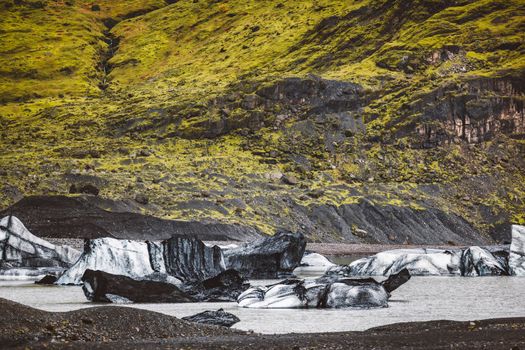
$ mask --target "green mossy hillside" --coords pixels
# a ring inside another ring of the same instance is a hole
[[[272,234],[277,227],[298,230],[313,208],[320,205],[338,206],[368,200],[380,205],[408,206],[417,210],[432,207],[459,214],[486,234],[502,223],[525,223],[525,127],[523,123],[525,2],[518,0],[450,0],[260,1],[50,0],[11,0],[0,3],[0,207],[6,207],[24,195],[69,193],[72,184],[79,181],[96,184],[102,197],[135,201],[143,212],[165,218],[242,223]],[[325,232],[323,227],[308,233],[312,239],[341,239],[338,232]],[[468,137],[453,128],[460,121],[465,126],[477,125]]]

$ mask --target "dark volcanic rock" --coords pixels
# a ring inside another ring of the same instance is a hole
[[[305,78],[285,78],[272,83],[247,88],[240,86],[236,88],[243,92],[233,95],[219,96],[210,102],[221,116],[221,118],[208,119],[197,124],[197,128],[178,129],[172,135],[191,139],[200,138],[212,138],[220,136],[235,130],[248,130],[255,131],[266,125],[278,125],[282,122],[275,118],[275,107],[279,106],[280,115],[302,115],[310,119],[328,123],[329,119],[334,118],[341,121],[341,133],[350,128],[354,131],[365,131],[363,125],[355,126],[354,115],[365,105],[368,98],[362,86],[348,82],[325,79],[311,75]],[[229,112],[234,110],[243,112],[243,118],[229,116]],[[166,118],[158,118],[152,123],[161,124],[166,122]],[[124,126],[122,131],[129,130],[131,126]],[[208,107],[203,105],[203,109]]]
[[[71,265],[78,259],[80,252],[68,246],[60,246],[52,244],[36,236],[29,232],[20,220],[13,216],[6,216],[0,222],[0,262],[11,267],[67,267]]]
[[[251,278],[277,278],[282,275],[291,274],[294,269],[299,266],[306,247],[306,238],[300,233],[281,232],[272,237],[263,238],[236,248],[227,249],[223,250],[226,267],[234,269],[240,272],[246,277]]]
[[[219,337],[224,335],[243,334],[243,332],[226,328],[187,322],[175,317],[156,312],[129,307],[107,306],[92,307],[68,312],[48,312],[36,309],[4,299],[0,298],[0,309],[4,313],[0,319],[0,348],[5,349],[32,348],[44,348],[63,349],[68,347],[76,349],[95,349],[101,347],[113,349],[132,349],[139,348],[144,349],[144,345],[139,343],[131,344],[137,340],[163,341],[171,338],[181,340],[194,337],[213,336]],[[162,348],[159,344],[153,348]]]
[[[211,310],[206,311],[190,316],[183,317],[182,319],[192,322],[207,324],[215,325],[219,326],[230,327],[237,323],[241,320],[236,316],[230,313],[226,312],[222,309],[215,311],[209,311]]]
[[[260,233],[254,228],[237,225],[214,223],[206,224],[198,222],[190,222],[161,219],[133,212],[127,212],[132,208],[124,203],[102,199],[92,196],[71,197],[61,196],[32,196],[24,198],[6,210],[0,212],[0,216],[11,213],[21,219],[29,229],[44,237],[79,238],[87,238],[110,237],[131,239],[154,240],[167,239],[177,234],[181,234],[198,238],[204,240],[238,240],[245,241],[260,237]],[[106,207],[111,207],[112,211],[105,210]]]
[[[95,271],[87,269],[82,277],[83,285],[83,290],[88,300],[98,302],[103,302],[124,303],[128,302],[167,303],[172,303],[193,302],[195,300],[175,285],[167,283],[148,280],[138,280],[125,276],[111,274],[101,271]]]
[[[75,194],[87,194],[98,195],[100,191],[97,187],[91,184],[84,184],[80,185],[76,184],[72,184],[69,189],[69,193]]]

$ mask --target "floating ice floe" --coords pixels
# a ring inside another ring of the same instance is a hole
[[[227,268],[234,269],[238,271],[247,278],[259,279],[270,278],[279,278],[282,276],[290,276],[295,268],[299,266],[305,250],[306,244],[306,239],[301,233],[279,232],[273,236],[259,239],[253,242],[247,243],[236,248],[226,249],[223,250],[225,264]]]
[[[407,269],[412,276],[467,276],[471,277],[478,276],[498,276],[502,275],[519,276],[525,276],[525,226],[512,225],[512,240],[510,251],[506,248],[487,248],[475,246],[463,249],[446,250],[440,249],[400,249],[381,252],[372,256],[357,260],[346,266],[335,266],[328,269],[327,274],[333,274],[345,276],[387,276],[397,273],[403,269]]]
[[[200,280],[214,276],[225,270],[222,254],[218,247],[207,247],[200,240],[181,236],[176,236],[161,242],[150,242],[102,238],[86,241],[84,252],[79,260],[57,280],[57,284],[81,284],[81,278],[86,270],[101,271],[111,274],[125,276],[138,279],[144,279],[155,274],[163,274],[170,277],[172,282],[178,285],[181,281]]]
[[[294,269],[293,273],[297,276],[318,276],[319,274],[323,274],[330,268],[337,265],[333,263],[324,256],[320,254],[311,252],[305,252],[301,260],[300,266]]]
[[[8,216],[0,220],[0,262],[3,269],[29,267],[27,268],[58,267],[67,267],[76,262],[80,255],[80,252],[68,246],[55,245],[32,234],[23,224],[19,219],[13,216]]]
[[[32,280],[38,280],[46,276],[58,276],[63,273],[66,269],[59,267],[39,267],[35,268],[18,268],[0,269],[0,281],[14,281],[21,280],[19,281]]]
[[[186,281],[175,284],[168,281],[171,276],[163,274],[154,274],[141,278],[133,278],[126,276],[107,273],[103,271],[95,271],[87,269],[82,277],[84,293],[88,300],[99,302],[126,303],[168,303],[201,302],[211,301],[215,302],[228,301],[234,301],[248,286],[238,272],[234,270],[226,270],[211,278],[197,281]]]
[[[521,276],[525,276],[525,226],[517,225],[512,225],[512,240],[510,248],[509,263],[509,267],[511,275]]]
[[[83,253],[79,260],[58,279],[57,284],[67,284],[76,285],[81,284],[81,278],[86,270],[98,270],[113,274],[139,278],[151,275],[155,272],[149,259],[148,243],[144,242],[125,240],[120,240],[112,238],[99,238],[86,241]]]
[[[237,300],[239,306],[250,308],[338,308],[349,307],[360,308],[387,307],[390,293],[409,280],[410,276],[409,271],[405,269],[396,274],[391,276],[381,283],[371,278],[362,279],[330,277],[326,276],[316,279],[288,279],[271,285],[251,287],[239,296]]]
[[[300,266],[321,267],[329,267],[337,265],[333,263],[329,260],[329,259],[322,255],[317,253],[309,252],[305,252],[301,260]]]

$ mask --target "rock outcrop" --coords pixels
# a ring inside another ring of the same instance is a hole
[[[280,232],[271,237],[263,238],[236,248],[228,249],[223,250],[225,264],[227,268],[235,269],[248,278],[277,278],[281,276],[291,275],[293,271],[300,263],[304,253],[306,245],[306,239],[301,233]]]
[[[81,253],[71,247],[55,245],[32,234],[17,217],[11,216],[6,216],[0,222],[0,258],[3,268],[16,267],[68,267],[75,263]]]
[[[405,269],[381,283],[371,278],[363,279],[328,277],[322,277],[314,280],[308,279],[289,279],[272,285],[252,287],[238,297],[238,306],[252,308],[336,308],[351,307],[360,308],[387,307],[390,293],[411,278],[409,272]]]
[[[210,279],[202,281],[181,283],[177,285],[169,282],[169,276],[160,274],[147,276],[143,278],[133,278],[126,276],[107,273],[103,271],[94,271],[89,269],[82,275],[83,290],[88,300],[98,302],[127,303],[163,303],[235,301],[238,297],[248,286],[236,271],[228,270]]]
[[[509,267],[511,275],[520,276],[525,276],[525,226],[517,225],[512,225],[512,242],[510,248],[509,263]]]
[[[503,77],[505,78],[479,78],[470,80],[461,85],[449,84],[441,87],[423,96],[416,102],[408,106],[404,112],[408,114],[417,113],[421,115],[420,124],[417,129],[424,147],[435,147],[441,144],[461,140],[471,143],[479,143],[491,139],[500,134],[515,136],[523,135],[525,131],[524,105],[520,96],[524,95],[523,78]]]
[[[208,324],[226,327],[230,327],[239,322],[241,322],[239,318],[233,314],[226,312],[222,309],[218,309],[217,311],[212,311],[208,310],[191,316],[182,317],[182,319],[188,321],[197,323]]]

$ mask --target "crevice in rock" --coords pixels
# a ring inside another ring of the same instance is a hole
[[[103,91],[109,87],[110,79],[109,75],[112,69],[112,67],[109,61],[115,54],[118,49],[120,39],[118,38],[110,32],[112,26],[109,22],[105,21],[105,24],[108,29],[103,32],[104,36],[104,41],[109,45],[106,51],[102,52],[100,61],[99,65],[99,69],[102,73],[101,81],[97,86]],[[113,25],[114,26],[113,22],[111,22]]]
[[[125,20],[145,15],[151,12],[158,10],[160,8],[152,8],[150,9],[144,9],[130,12],[119,18],[106,18],[102,20],[103,23],[106,28],[103,32],[104,36],[102,40],[108,44],[107,50],[103,51],[100,55],[100,61],[98,65],[99,71],[103,73],[98,87],[104,92],[109,86],[111,80],[109,76],[113,68],[109,61],[115,55],[119,48],[120,38],[116,37],[111,31],[116,25]],[[164,6],[159,7],[161,8],[168,6],[177,1],[166,1]]]

